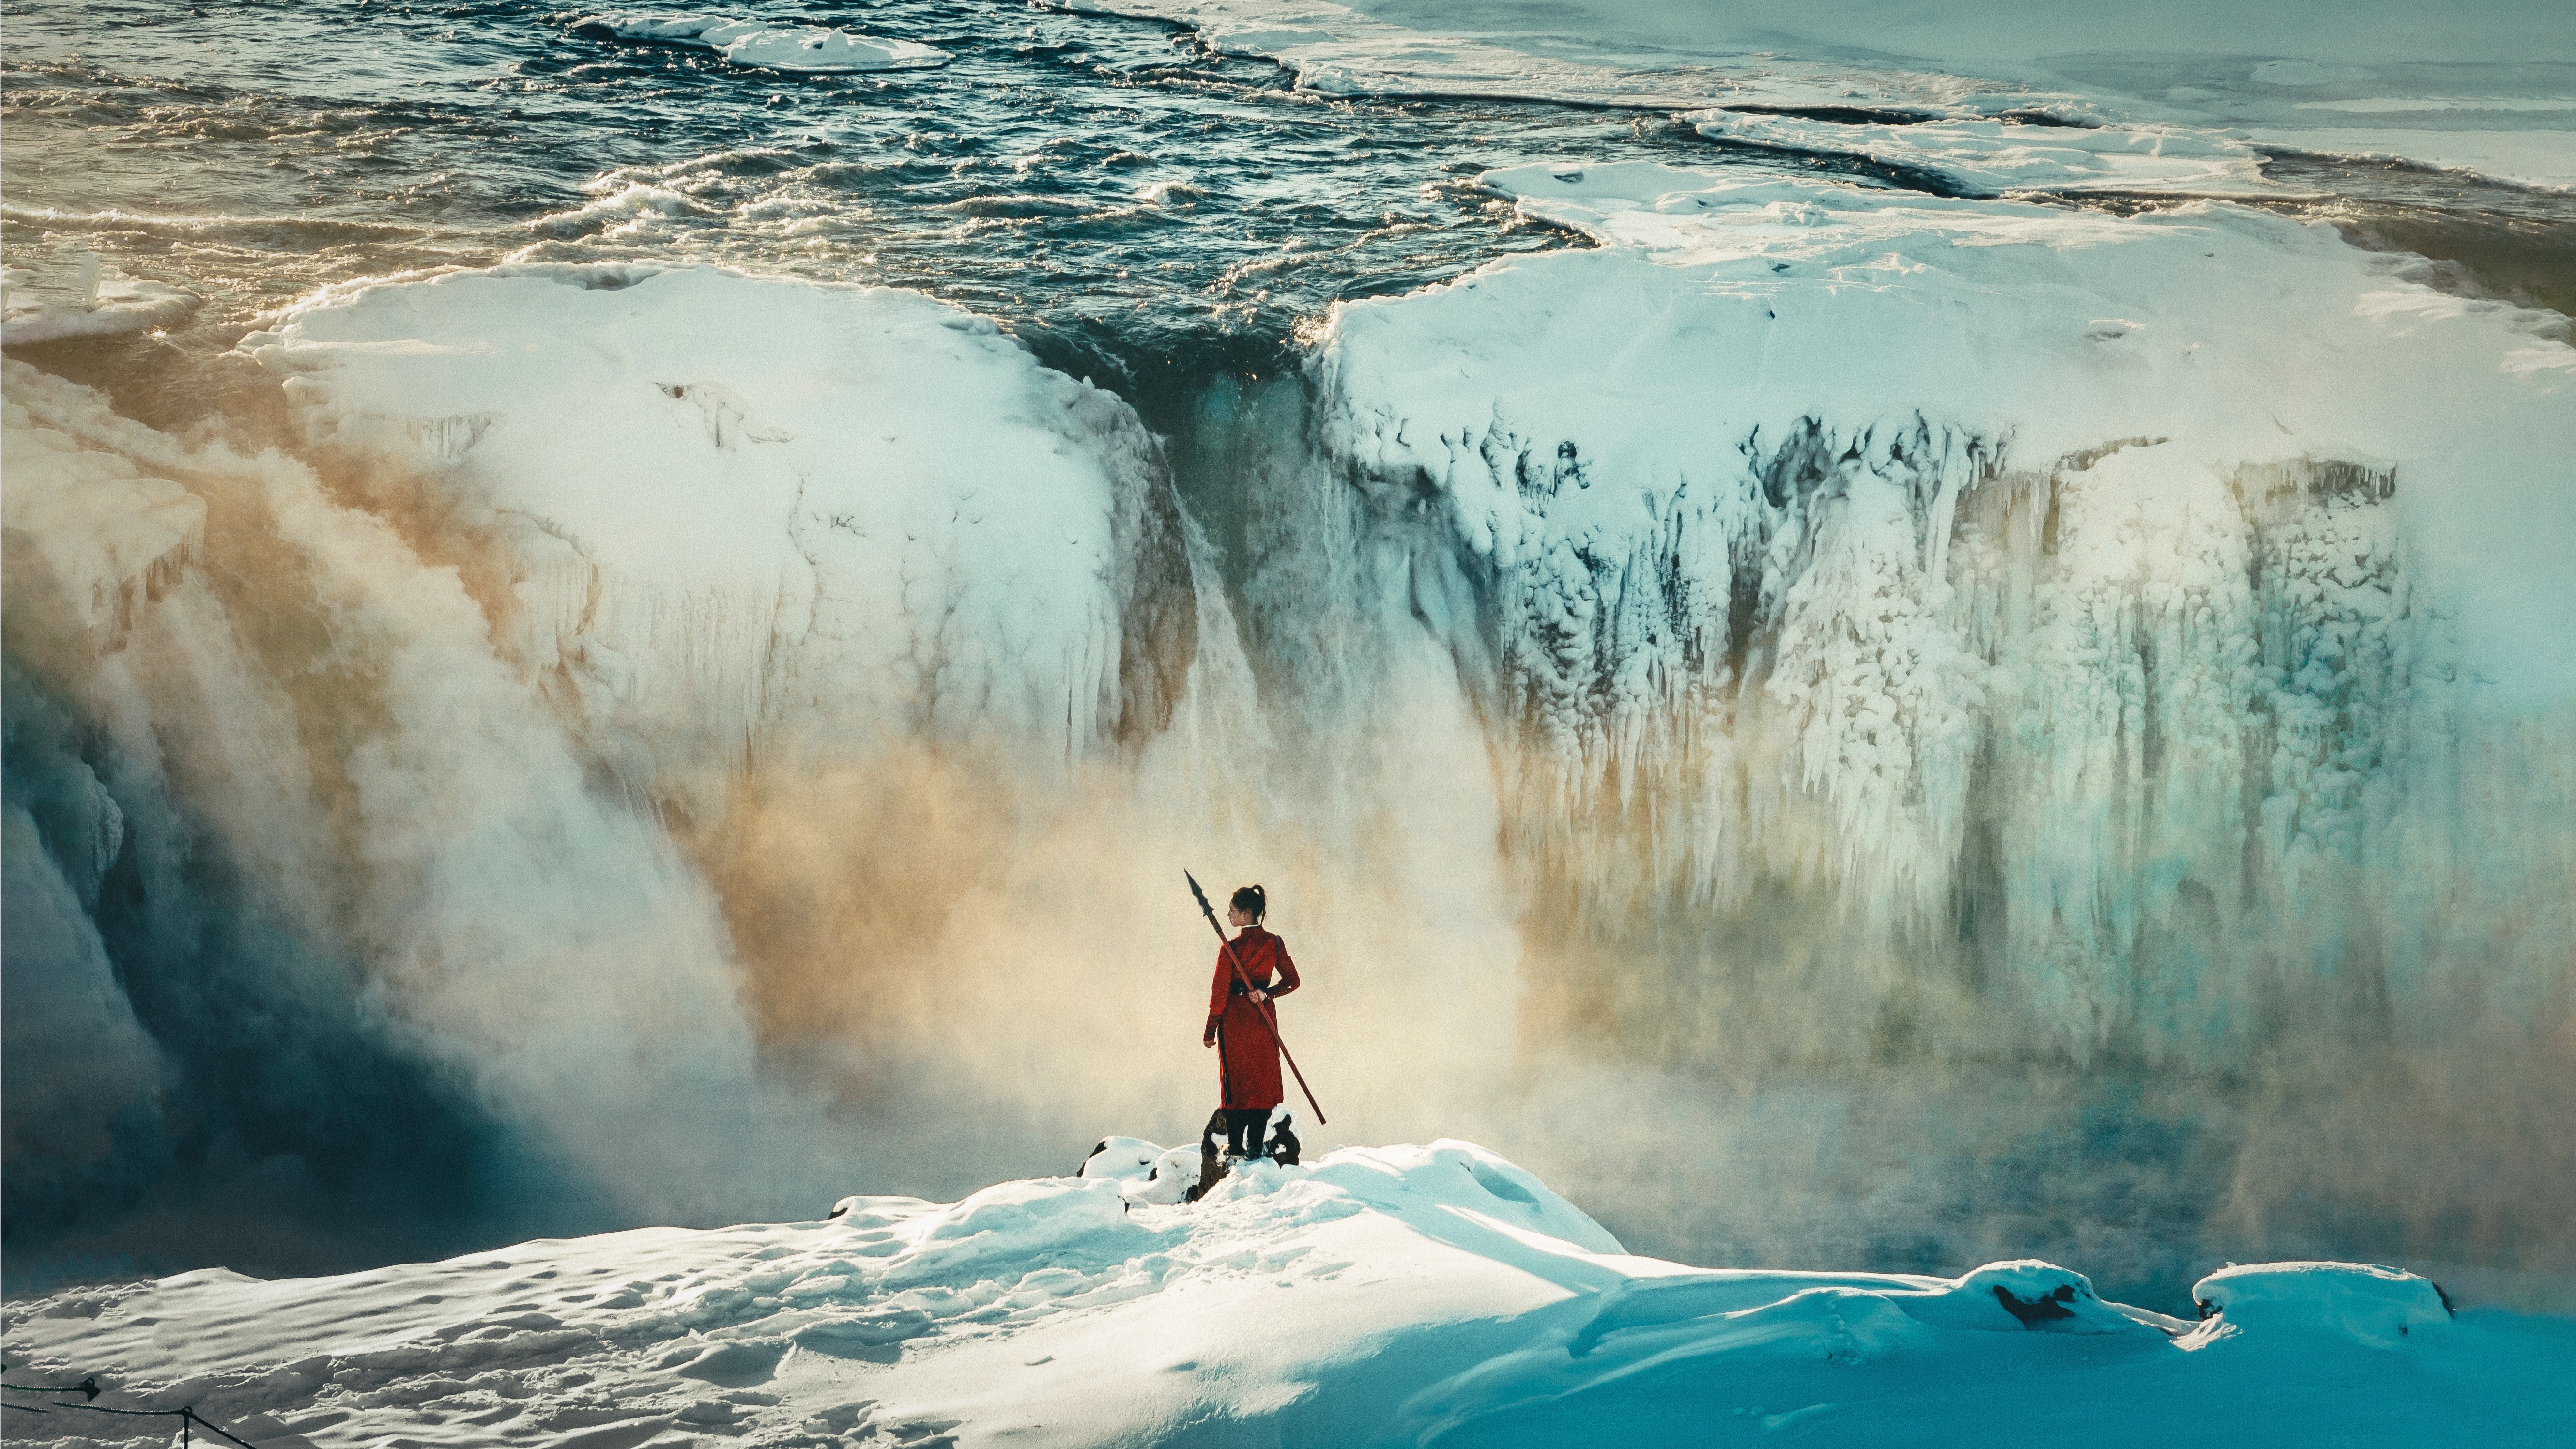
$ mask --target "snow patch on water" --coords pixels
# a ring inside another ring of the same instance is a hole
[[[672,45],[712,51],[734,65],[792,73],[824,74],[936,68],[947,64],[949,57],[937,48],[916,42],[870,37],[825,27],[735,19],[703,14],[617,13],[577,21],[575,31],[594,31],[623,41]]]

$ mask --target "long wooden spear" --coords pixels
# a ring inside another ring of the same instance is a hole
[[[1248,974],[1236,953],[1234,942],[1228,938],[1207,897],[1194,877],[1185,869],[1185,877],[1203,913],[1218,936],[1224,956],[1233,970],[1237,981],[1248,993],[1254,989]],[[1256,1017],[1262,1023],[1309,1103],[1318,1125],[1327,1125],[1327,1121],[1268,1013],[1262,1009],[1264,1003],[1253,1003]]]

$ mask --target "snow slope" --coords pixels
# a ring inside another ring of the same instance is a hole
[[[1060,8],[1185,24],[1212,50],[1277,58],[1309,89],[1337,93],[1516,96],[1681,109],[1715,106],[1809,110],[1815,140],[1862,111],[1974,119],[2023,110],[2075,121],[2194,127],[2212,147],[2247,141],[2336,154],[2383,154],[2553,187],[2576,168],[2576,129],[2564,108],[2576,98],[2576,21],[2566,7],[2521,0],[2435,16],[2391,0],[2355,8],[2312,1],[2251,7],[2206,2],[2146,7],[1997,0],[1974,6],[1919,7],[1853,0],[1784,9],[1729,0],[1500,0],[1064,0]],[[2205,179],[2179,184],[2140,166],[2119,189],[2208,192]],[[2326,131],[2315,106],[2375,102]],[[1857,133],[1819,149],[1863,152],[1888,141]],[[1959,141],[1917,145],[1937,157]],[[1998,190],[1963,177],[1961,190]],[[2044,172],[2021,183],[2048,187]]]
[[[897,1197],[849,1197],[824,1221],[703,1230],[645,1229],[319,1279],[261,1282],[216,1269],[12,1305],[7,1331],[28,1382],[97,1376],[111,1408],[190,1404],[266,1449],[370,1445],[998,1444],[1637,1445],[1767,1442],[1784,1432],[1821,1444],[1985,1443],[1999,1424],[2037,1425],[2107,1445],[2164,1443],[2214,1424],[2276,1442],[2511,1441],[2563,1420],[2569,1392],[2547,1372],[2576,1348],[2576,1323],[2473,1309],[2455,1318],[2433,1285],[2395,1269],[2316,1263],[2226,1269],[2194,1290],[2208,1317],[2196,1325],[2099,1301],[2082,1275],[2036,1261],[1993,1264],[1958,1277],[1700,1269],[1628,1255],[1583,1213],[1516,1166],[1467,1143],[1338,1150],[1307,1168],[1247,1167],[1197,1207],[1153,1206],[1142,1175],[1160,1148],[1117,1138],[1077,1176],[1003,1183],[948,1206]],[[157,1445],[162,1427],[57,1408],[9,1416],[13,1442]]]

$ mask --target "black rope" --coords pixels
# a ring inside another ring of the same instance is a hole
[[[63,1386],[28,1386],[0,1384],[0,1388],[5,1388],[11,1391],[37,1393],[81,1393],[89,1400],[95,1400],[103,1391],[92,1377],[77,1385]]]
[[[177,1417],[183,1421],[183,1443],[189,1442],[188,1426],[200,1427],[242,1449],[258,1449],[252,1445],[202,1417],[190,1406],[172,1410],[127,1410],[84,1404],[64,1404],[59,1406],[113,1415],[143,1417]]]
[[[54,1407],[128,1417],[177,1417],[183,1422],[183,1444],[192,1444],[192,1429],[200,1428],[242,1449],[258,1448],[199,1415],[193,1406],[159,1410],[138,1410],[103,1407],[92,1402],[103,1392],[93,1375],[79,1384],[66,1386],[27,1386],[0,1383],[0,1387],[18,1393],[80,1393],[85,1397],[83,1402],[58,1402]],[[15,1405],[22,1411],[45,1413],[47,1409],[31,1405]]]

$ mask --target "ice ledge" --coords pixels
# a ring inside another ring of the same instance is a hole
[[[0,458],[9,482],[0,496],[0,514],[13,545],[23,542],[60,601],[96,649],[111,650],[121,642],[141,602],[160,597],[203,552],[208,505],[178,482],[146,475],[119,454],[88,449],[13,402],[0,409]],[[32,583],[19,569],[20,557],[13,546],[11,560],[12,607]]]

